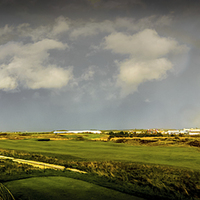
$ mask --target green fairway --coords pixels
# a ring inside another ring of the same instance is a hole
[[[80,199],[85,200],[100,200],[104,199],[115,200],[120,200],[124,199],[129,200],[142,200],[142,198],[135,197],[127,194],[122,193],[117,191],[102,187],[83,181],[70,178],[62,177],[38,177],[36,178],[30,178],[21,180],[13,181],[5,183],[6,187],[10,190],[16,199],[27,200],[45,200],[49,199],[53,200],[64,199],[71,199],[76,200]]]
[[[72,156],[70,157],[84,160],[97,161],[103,161],[107,160],[118,161],[137,162],[159,164],[169,165],[181,167],[186,167],[191,169],[200,170],[200,153],[197,148],[193,147],[172,147],[150,146],[131,146],[127,144],[120,144],[109,142],[102,142],[80,141],[36,141],[31,139],[29,140],[0,140],[0,147],[3,149],[8,149],[21,150],[29,152],[38,152],[44,154],[50,154],[63,156],[63,158]]]

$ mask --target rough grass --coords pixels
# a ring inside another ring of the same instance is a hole
[[[0,160],[0,175],[1,173],[0,180],[1,182],[7,179],[8,177],[8,179],[13,176],[23,174],[30,174],[34,172],[34,171],[38,171],[39,169],[39,168],[31,166],[32,165],[21,164],[14,162],[11,160]]]
[[[36,140],[41,138],[42,139],[48,138],[52,140],[73,140],[77,138],[78,137],[82,137],[86,140],[101,140],[102,137],[104,141],[105,139],[106,141],[109,136],[104,134],[97,134],[83,133],[77,134],[67,133],[59,134],[55,134],[51,132],[37,133],[14,133],[10,132],[12,133],[0,133],[0,140],[2,139],[17,140],[32,139],[36,139]]]
[[[172,136],[174,137],[167,136],[169,137],[130,137],[112,137],[111,136],[110,141],[117,143],[123,143],[136,146],[176,146],[183,147],[193,146],[200,147],[200,138],[196,136]]]
[[[166,166],[159,165],[139,164],[135,163],[113,162],[72,162],[67,164],[70,167],[74,167],[103,176],[107,177],[112,180],[117,181],[128,183],[132,191],[142,192],[147,195],[150,193],[153,195],[171,199],[184,198],[200,198],[200,171],[196,171],[177,168]]]

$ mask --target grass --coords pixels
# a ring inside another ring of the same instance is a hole
[[[16,199],[25,199],[38,200],[49,199],[53,200],[62,199],[68,199],[79,200],[77,199],[88,200],[93,199],[97,200],[108,199],[119,200],[123,199],[130,200],[137,200],[141,199],[130,195],[96,185],[80,180],[64,177],[35,177],[31,178],[13,181],[5,183],[5,184],[10,190],[14,195]]]
[[[154,163],[164,165],[168,165],[180,167],[184,167],[195,170],[199,170],[200,166],[200,153],[197,147],[179,147],[171,146],[173,147],[157,146],[134,146],[126,144],[121,144],[109,142],[73,141],[69,140],[65,141],[50,141],[46,142],[30,140],[0,140],[0,145],[2,149],[10,149],[24,151],[26,152],[39,153],[46,155],[53,155],[59,158],[77,160],[84,161],[110,161],[108,160],[116,161],[131,162],[150,163]]]
[[[185,170],[177,168],[165,167],[157,165],[147,165],[134,163],[114,162],[71,162],[71,166],[82,168],[90,173],[85,174],[81,174],[67,171],[58,171],[47,169],[44,170],[34,167],[28,165],[15,163],[10,160],[3,160],[0,166],[0,170],[2,168],[1,174],[0,181],[4,183],[13,193],[16,198],[18,194],[14,189],[14,193],[9,184],[13,181],[18,185],[17,181],[21,179],[28,180],[27,178],[32,177],[43,177],[56,176],[69,177],[74,179],[81,180],[101,186],[116,190],[128,194],[143,197],[147,199],[191,199],[198,198],[200,190],[200,173],[190,170]],[[27,187],[32,188],[32,185],[27,183]],[[18,191],[24,191],[22,188]],[[50,186],[48,190],[52,190]],[[22,199],[26,199],[24,196]]]
[[[10,191],[1,183],[0,184],[0,200],[15,200],[15,199]]]
[[[76,173],[69,171],[65,170],[63,171],[48,169],[43,170],[39,168],[30,166],[30,165],[16,163],[11,161],[12,160],[1,160],[0,166],[1,172],[0,181],[10,189],[14,188],[14,192],[12,189],[11,191],[16,198],[17,199],[18,199],[20,195],[19,196],[20,191],[26,194],[25,190],[20,185],[20,181],[18,183],[18,180],[25,180],[25,181],[22,181],[27,183],[26,187],[31,199],[31,195],[35,196],[35,192],[37,192],[37,188],[33,189],[32,184],[28,184],[26,180],[30,180],[27,178],[40,177],[44,177],[55,176],[72,178],[77,180],[81,180],[85,181],[84,184],[91,183],[94,185],[105,186],[112,189],[116,190],[121,191],[124,193],[124,189],[122,186],[121,190],[120,190],[119,185],[113,183],[115,182],[110,182],[107,178],[96,175],[91,173],[89,174],[84,174]],[[40,192],[44,193],[40,196],[45,196],[46,194],[45,195],[47,189],[53,191],[52,187],[56,188],[54,183],[53,182],[54,186],[52,184],[50,180],[50,183],[51,187],[46,184],[47,188],[45,189],[40,186]],[[110,195],[111,192],[116,194],[116,191],[111,190],[113,191],[107,192],[109,195],[108,197],[112,199],[114,195]],[[69,189],[71,188],[65,185],[67,184],[63,184],[62,187],[63,190]],[[129,198],[129,195],[127,195],[117,194],[122,197],[124,197],[122,196]],[[26,199],[26,195],[22,197],[19,198]],[[61,197],[63,193],[61,191],[60,197]],[[34,192],[29,192],[34,189]],[[125,193],[129,193],[127,190]],[[108,198],[105,195],[104,198]],[[136,199],[138,198],[134,198],[132,195],[132,198]],[[5,191],[3,194],[4,194],[5,197]],[[9,183],[11,183],[11,187],[10,185]],[[100,187],[100,191],[102,190]],[[14,186],[13,185],[12,183],[14,183]],[[17,187],[20,186],[21,188]],[[32,181],[34,180],[33,178]]]
[[[77,138],[78,137],[82,137],[86,140],[90,140],[97,139],[104,137],[104,138],[108,138],[108,135],[102,134],[97,134],[85,133],[75,134],[71,133],[55,134],[53,132],[35,133],[15,133],[9,132],[11,133],[0,133],[0,139],[18,140],[29,139],[33,139],[48,138],[52,140],[73,140]]]
[[[42,176],[57,175],[79,179],[102,186],[123,192],[132,195],[141,196],[147,199],[200,199],[200,160],[198,142],[196,138],[176,138],[170,137],[168,138],[137,138],[137,140],[132,140],[120,138],[119,141],[101,142],[86,140],[63,140],[37,141],[36,139],[16,140],[0,140],[0,147],[5,150],[0,150],[0,154],[9,156],[41,161],[51,163],[63,165],[87,171],[87,175],[79,175],[65,171],[61,173],[53,170],[37,171],[34,169],[29,169],[24,166],[19,166],[14,168],[2,173],[0,181],[6,182],[7,181],[36,176]],[[176,144],[169,146],[169,141]],[[5,170],[2,163],[1,169]],[[195,145],[198,147],[193,147],[188,145]],[[163,145],[157,147],[158,143]]]
[[[160,165],[131,163],[117,162],[75,162],[68,166],[76,167],[77,166],[83,170],[97,174],[100,176],[104,176],[111,180],[115,182],[128,183],[129,187],[128,191],[131,195],[131,191],[136,191],[147,196],[150,194],[155,197],[153,198],[159,197],[170,199],[184,199],[190,197],[194,197],[198,198],[200,193],[200,172],[198,171],[188,170],[175,167],[164,166]],[[127,186],[123,185],[127,188]]]

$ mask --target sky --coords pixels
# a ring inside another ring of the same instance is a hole
[[[167,1],[155,0],[55,0],[0,0],[0,131],[36,131],[94,129],[115,129],[182,128],[200,127],[200,0],[171,0]]]

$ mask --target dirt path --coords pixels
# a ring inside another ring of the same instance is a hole
[[[4,156],[0,156],[0,159],[9,159],[15,162],[31,165],[35,167],[38,167],[43,169],[52,168],[50,169],[65,170],[63,169],[69,170],[75,172],[83,173],[87,173],[87,172],[76,169],[70,168],[65,168],[65,166],[57,165],[41,162],[29,160],[19,159],[11,157]]]

